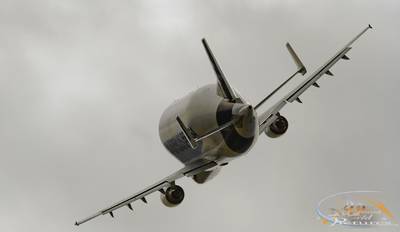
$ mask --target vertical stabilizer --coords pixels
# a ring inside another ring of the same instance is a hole
[[[224,74],[221,69],[208,44],[205,38],[203,38],[202,41],[204,47],[211,63],[216,74],[218,81],[219,86],[223,93],[225,98],[230,100],[231,102],[235,102],[238,97],[226,79]]]

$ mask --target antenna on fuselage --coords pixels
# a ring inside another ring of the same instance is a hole
[[[234,91],[227,80],[226,80],[225,76],[220,67],[209,46],[205,38],[202,38],[202,43],[205,49],[211,63],[216,74],[218,81],[219,86],[223,93],[225,98],[232,102],[234,102],[239,98]]]

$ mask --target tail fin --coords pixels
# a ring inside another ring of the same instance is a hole
[[[226,79],[224,74],[221,69],[208,44],[205,38],[203,38],[202,41],[204,47],[212,65],[217,77],[219,86],[223,93],[225,98],[229,99],[231,102],[235,102],[239,98],[234,91]]]

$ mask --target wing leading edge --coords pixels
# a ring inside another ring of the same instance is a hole
[[[266,127],[270,125],[276,118],[278,113],[288,102],[290,103],[295,100],[300,103],[303,103],[299,98],[301,94],[307,90],[310,86],[319,87],[317,81],[321,76],[325,74],[333,76],[332,72],[329,69],[341,59],[350,60],[346,54],[351,49],[351,45],[368,30],[373,28],[369,25],[364,29],[355,37],[340,50],[336,54],[298,86],[273,106],[259,116],[259,130],[261,134]]]
[[[131,196],[114,204],[107,208],[105,208],[90,216],[79,221],[75,222],[76,227],[95,218],[101,215],[111,214],[109,216],[114,217],[113,212],[118,209],[125,206],[132,210],[133,210],[132,203],[140,199],[145,203],[147,203],[146,196],[150,194],[158,191],[162,193],[164,192],[164,188],[167,188],[175,184],[175,180],[185,176],[191,177],[201,172],[212,168],[218,165],[217,163],[208,161],[198,161],[188,165],[181,169],[158,182]]]

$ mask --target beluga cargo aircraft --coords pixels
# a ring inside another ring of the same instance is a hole
[[[184,200],[184,191],[175,181],[184,176],[193,178],[196,183],[204,183],[214,177],[224,165],[248,152],[257,141],[258,136],[262,133],[271,138],[276,138],[284,134],[288,128],[288,120],[280,114],[280,110],[289,103],[295,101],[302,103],[299,97],[310,87],[319,87],[317,80],[324,75],[333,75],[330,70],[340,59],[349,60],[347,54],[351,49],[352,44],[362,35],[373,27],[369,25],[341,49],[330,59],[307,78],[299,85],[265,111],[260,113],[258,108],[297,74],[306,74],[306,69],[288,42],[286,45],[297,66],[297,71],[266,97],[254,106],[247,102],[230,84],[225,76],[205,39],[201,40],[217,77],[217,83],[206,85],[175,102],[166,109],[162,115],[159,124],[159,135],[162,143],[169,152],[184,164],[183,168],[170,175],[158,182],[127,198],[97,212],[93,215],[76,222],[75,225],[79,225],[102,215],[109,215],[114,218],[114,211],[122,207],[133,210],[132,203],[138,200],[147,203],[146,196],[155,192],[160,192],[162,202],[167,206],[171,207],[179,205]]]

